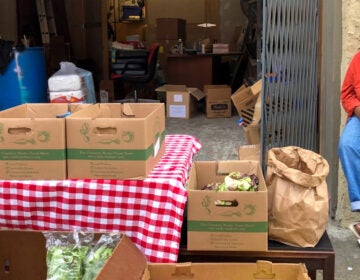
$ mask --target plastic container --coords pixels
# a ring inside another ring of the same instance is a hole
[[[42,103],[47,102],[47,83],[46,64],[44,50],[42,47],[31,47],[21,51],[13,50],[13,56],[14,56],[7,66],[5,73],[0,75],[0,110],[2,110],[26,103]]]

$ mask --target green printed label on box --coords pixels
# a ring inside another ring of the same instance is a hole
[[[188,221],[187,225],[188,231],[207,232],[261,232],[268,232],[268,222],[242,222],[212,221]]]
[[[66,158],[66,153],[65,149],[33,149],[29,150],[19,149],[6,149],[4,150],[0,150],[0,160],[35,160],[33,161],[40,160],[65,160]]]
[[[125,160],[131,160],[135,161],[140,160],[145,160],[149,158],[153,153],[153,144],[146,150],[136,150],[104,149],[68,149],[68,153],[67,155],[68,159],[75,160],[116,160],[120,161]]]
[[[67,158],[71,160],[106,160],[127,161],[141,161],[146,160],[152,156],[156,155],[158,147],[156,147],[152,144],[146,149],[83,149],[69,148],[67,151]],[[161,144],[165,138],[164,134],[161,134],[160,140]]]

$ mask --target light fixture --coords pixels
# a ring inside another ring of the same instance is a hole
[[[211,27],[215,27],[216,25],[217,24],[209,23],[200,23],[202,24],[198,24],[197,26],[206,28]]]

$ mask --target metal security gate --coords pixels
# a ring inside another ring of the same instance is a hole
[[[262,163],[265,172],[265,155],[270,148],[294,145],[317,152],[318,148],[318,30],[318,0],[263,0],[262,65],[263,81],[262,104],[261,139]]]

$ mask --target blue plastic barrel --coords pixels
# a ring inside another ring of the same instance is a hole
[[[47,102],[47,80],[45,56],[43,47],[29,47],[21,51],[13,50],[13,57],[7,66],[5,73],[0,74],[0,110],[8,109],[8,108],[26,103],[42,103]]]

